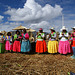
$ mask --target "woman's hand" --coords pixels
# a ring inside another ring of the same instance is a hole
[[[49,39],[51,36],[51,34],[49,34]]]
[[[64,36],[64,33],[61,34]]]

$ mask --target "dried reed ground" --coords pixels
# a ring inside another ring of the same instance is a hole
[[[65,55],[55,54],[57,55],[45,54],[39,54],[41,55],[36,54],[28,55],[29,54],[14,53],[6,53],[4,54],[0,54],[0,75],[68,75],[68,72],[73,71],[71,72],[75,72],[75,60],[73,60],[69,57],[72,55],[63,56]]]

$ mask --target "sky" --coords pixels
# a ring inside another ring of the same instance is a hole
[[[38,31],[39,28],[44,28],[42,29],[46,32],[50,32],[49,28],[50,29],[52,27],[54,27],[56,31],[60,31],[60,30],[62,27],[62,14],[64,17],[64,27],[65,25],[68,29],[69,32],[72,29],[70,28],[75,26],[75,0],[0,0],[0,31],[4,31],[2,30],[8,31],[12,31],[12,29],[18,26],[22,25],[28,28],[30,28],[34,29]]]

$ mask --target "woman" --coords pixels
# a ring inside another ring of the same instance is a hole
[[[5,48],[9,53],[10,50],[14,50],[13,49],[12,39],[11,32],[8,32],[6,37],[6,41]]]
[[[22,35],[22,41],[21,48],[21,52],[30,52],[31,47],[29,39],[29,37],[28,32],[27,34],[25,29],[24,28]]]
[[[20,37],[20,33],[17,29],[15,36],[14,34],[14,38],[13,51],[16,52],[20,52],[21,50]]]
[[[67,29],[64,25],[61,30],[63,32],[60,32],[59,39],[60,37],[59,46],[59,52],[60,54],[64,54],[71,53],[70,46],[70,44],[68,40],[68,35],[69,37],[67,30]]]
[[[5,51],[5,45],[4,38],[1,36],[3,35],[0,30],[0,53],[4,53]]]
[[[36,52],[39,53],[43,53],[47,51],[47,48],[46,43],[44,39],[45,35],[43,32],[43,30],[44,29],[40,28],[38,34],[37,32],[37,36],[35,37],[37,37],[36,48]]]
[[[75,59],[75,27],[71,28],[73,29],[73,31],[71,35],[72,40],[72,44],[73,56],[70,57],[73,59]]]
[[[49,36],[48,49],[48,53],[57,53],[58,51],[58,42],[56,40],[56,33],[54,28],[53,27],[49,30],[51,30],[51,32]]]

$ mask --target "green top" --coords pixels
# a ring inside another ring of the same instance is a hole
[[[45,34],[43,33],[42,32],[40,36],[39,34],[41,33],[38,33],[38,37],[36,38],[41,39],[43,38],[41,37]]]
[[[67,32],[63,33],[65,34],[67,34]],[[62,34],[63,32],[60,33]]]
[[[55,36],[53,35],[57,33],[55,32],[49,34],[51,34],[51,37]]]
[[[14,35],[14,41],[17,37],[17,34]]]

